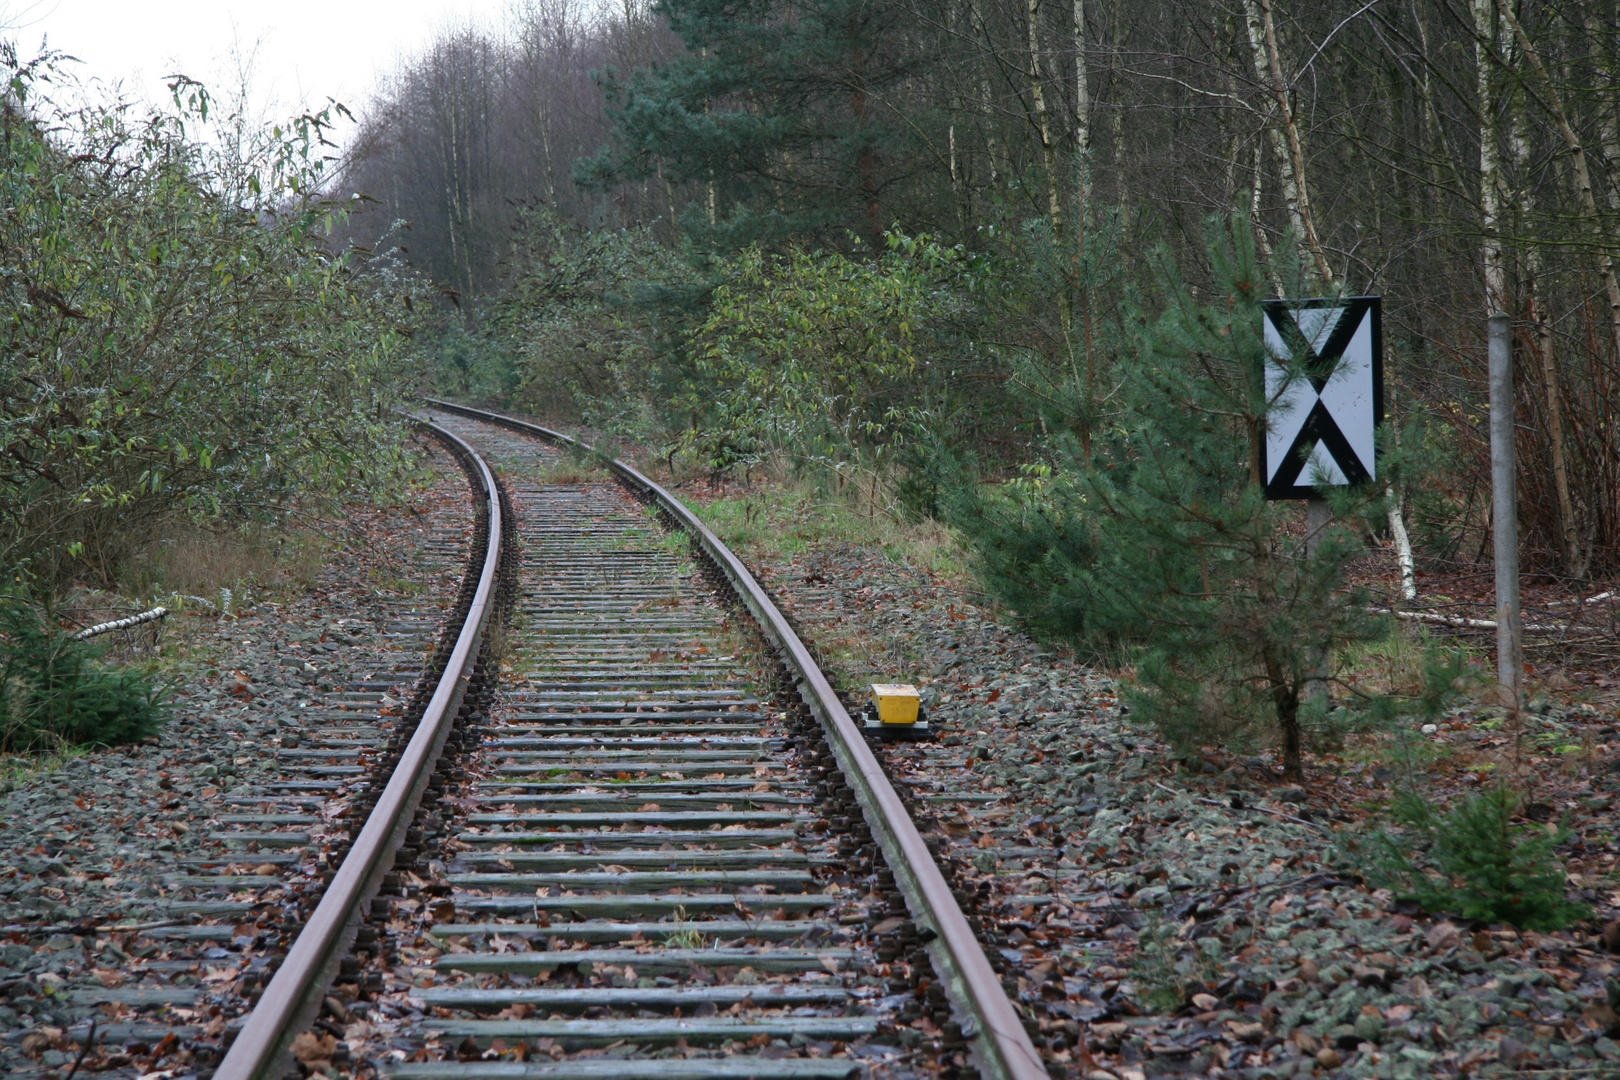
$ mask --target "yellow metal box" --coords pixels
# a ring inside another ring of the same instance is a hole
[[[881,723],[901,725],[916,724],[920,708],[920,696],[915,686],[907,684],[873,684],[872,689],[876,713]]]

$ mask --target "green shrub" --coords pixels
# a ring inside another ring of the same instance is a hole
[[[134,742],[156,733],[164,718],[159,689],[145,672],[112,667],[100,661],[101,650],[87,643],[75,642],[30,606],[13,603],[0,607],[0,752],[28,752],[54,749],[64,743],[107,746]]]
[[[1241,747],[1274,738],[1289,776],[1301,776],[1303,752],[1325,725],[1310,684],[1338,680],[1344,650],[1385,637],[1389,625],[1371,612],[1365,591],[1348,586],[1346,570],[1364,551],[1356,522],[1378,503],[1382,492],[1370,485],[1323,491],[1336,516],[1313,550],[1302,541],[1297,504],[1267,500],[1252,447],[1272,405],[1262,372],[1269,353],[1261,328],[1268,273],[1259,267],[1248,223],[1212,221],[1208,257],[1218,291],[1196,296],[1166,257],[1160,259],[1161,316],[1137,318],[1106,426],[1087,440],[1084,430],[1060,430],[1053,417],[1036,459],[1006,482],[964,485],[950,492],[946,515],[974,548],[986,586],[1039,634],[1068,641],[1093,654],[1134,664],[1136,678],[1126,692],[1133,714],[1154,725],[1180,756],[1194,760],[1202,746]]]
[[[321,145],[337,116],[327,112],[241,139],[205,135],[209,100],[203,88],[176,76],[174,108],[147,112],[119,102],[91,105],[65,87],[57,56],[24,63],[0,41],[0,434],[0,578],[10,587],[19,574],[54,589],[79,581],[112,588],[124,568],[180,517],[231,522],[275,520],[291,503],[401,482],[412,460],[393,412],[402,366],[410,282],[384,273],[382,263],[330,250],[326,233],[346,207],[323,200]]]
[[[1587,910],[1565,898],[1565,873],[1554,852],[1569,834],[1511,822],[1520,797],[1503,786],[1467,799],[1442,815],[1417,794],[1408,793],[1398,800],[1392,813],[1405,830],[1400,838],[1383,830],[1374,836],[1371,876],[1404,898],[1414,900],[1430,910],[1451,912],[1471,920],[1508,923],[1517,927],[1542,931],[1562,928],[1589,915]],[[1404,839],[1426,849],[1415,859]]]
[[[651,228],[585,230],[570,223],[550,209],[520,211],[507,264],[510,284],[489,310],[487,349],[512,368],[500,372],[501,384],[487,389],[523,408],[555,419],[583,419],[600,430],[656,437],[645,430],[648,411],[659,412],[673,399],[671,333],[686,320],[705,281],[681,255],[657,242]]]

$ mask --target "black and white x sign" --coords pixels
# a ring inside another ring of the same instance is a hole
[[[1265,302],[1265,383],[1269,406],[1262,450],[1262,472],[1268,499],[1313,498],[1319,488],[1357,484],[1376,477],[1375,432],[1383,417],[1381,308],[1379,296],[1336,299],[1275,300]]]

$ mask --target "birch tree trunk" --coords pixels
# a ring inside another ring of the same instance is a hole
[[[1091,220],[1090,110],[1085,30],[1085,0],[1073,0],[1072,43],[1075,55],[1075,103],[1076,181],[1078,205],[1075,224],[1074,261],[1074,294],[1081,299],[1082,336],[1085,359],[1084,394],[1085,421],[1081,433],[1082,449],[1089,459],[1092,445],[1092,430],[1096,406],[1095,397],[1096,373],[1095,368],[1090,281],[1085,266],[1085,251]]]
[[[1336,282],[1318,235],[1311,206],[1303,141],[1290,102],[1287,84],[1283,76],[1271,0],[1259,0],[1263,21],[1266,49],[1273,91],[1276,100],[1297,185],[1298,214],[1303,226],[1302,238],[1312,257],[1324,287],[1331,290]]]
[[[1540,246],[1532,242],[1523,253],[1526,314],[1531,325],[1543,377],[1544,402],[1546,410],[1557,512],[1557,524],[1565,572],[1576,577],[1584,576],[1580,555],[1579,530],[1574,511],[1568,472],[1564,418],[1554,334],[1541,297],[1543,261]],[[1509,99],[1510,121],[1508,142],[1515,185],[1515,198],[1520,221],[1528,224],[1534,213],[1534,197],[1526,179],[1531,164],[1528,125],[1523,96],[1520,92]]]
[[[1085,0],[1073,0],[1073,46],[1075,57],[1075,140],[1078,159],[1078,175],[1080,214],[1083,229],[1084,220],[1089,213],[1091,198],[1090,159],[1090,109],[1085,30]]]
[[[998,143],[996,137],[995,117],[990,82],[984,68],[980,65],[977,79],[978,113],[981,118],[981,126],[985,133],[985,151],[989,166],[989,177],[992,188],[998,183],[1000,172],[997,162]],[[969,0],[968,8],[969,16],[987,52],[994,54],[995,45],[977,0]]]
[[[1304,150],[1283,77],[1270,0],[1244,0],[1245,20],[1256,78],[1261,85],[1269,88],[1277,107],[1277,124],[1266,124],[1266,131],[1276,160],[1291,223],[1296,234],[1310,255],[1322,288],[1331,290],[1334,285],[1334,275],[1321,247],[1311,210],[1306,179]]]
[[[1259,250],[1263,258],[1269,266],[1273,258],[1273,250],[1263,225],[1261,216],[1263,185],[1263,164],[1264,148],[1258,140],[1254,145],[1253,156],[1253,180],[1250,195],[1250,214]],[[1274,290],[1279,299],[1283,298],[1283,285],[1273,272],[1271,276]]]
[[[1330,293],[1338,284],[1317,232],[1310,199],[1305,147],[1289,97],[1288,87],[1283,71],[1271,0],[1244,0],[1245,20],[1257,80],[1269,86],[1275,102],[1278,123],[1266,126],[1277,161],[1292,224],[1309,254],[1322,290]],[[1402,496],[1391,485],[1386,487],[1389,503],[1388,522],[1402,573],[1402,592],[1405,600],[1415,599],[1414,558],[1404,521]],[[1258,179],[1255,198],[1258,210]]]
[[[1027,0],[1026,8],[1029,58],[1028,76],[1030,80],[1032,105],[1039,139],[1047,189],[1049,215],[1055,236],[1061,236],[1063,228],[1062,200],[1050,119],[1044,91],[1043,52],[1040,31],[1040,0]]]
[[[1487,314],[1508,308],[1506,273],[1501,238],[1501,174],[1497,101],[1492,78],[1492,51],[1497,40],[1494,0],[1472,0],[1476,37],[1476,79],[1480,118],[1480,220],[1482,239],[1482,256]]]

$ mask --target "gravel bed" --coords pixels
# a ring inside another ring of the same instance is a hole
[[[1304,786],[1286,785],[1272,759],[1213,755],[1197,777],[1178,770],[1157,738],[1122,715],[1111,680],[999,623],[963,587],[891,561],[878,549],[812,543],[808,552],[791,557],[757,549],[742,553],[799,627],[852,705],[871,681],[917,681],[942,736],[937,742],[891,746],[884,757],[971,910],[1056,1075],[1127,1080],[1148,1076],[1357,1077],[1620,1075],[1620,986],[1614,961],[1588,927],[1546,935],[1470,925],[1401,907],[1360,881],[1342,846],[1366,826],[1366,803],[1390,797],[1392,772],[1373,761],[1319,759]],[[1573,812],[1572,882],[1603,919],[1613,918],[1613,799],[1612,708],[1540,702],[1530,733],[1550,743],[1586,740],[1587,757],[1569,774],[1586,799],[1564,799],[1555,809]],[[1460,710],[1429,738],[1465,755],[1501,757],[1500,720],[1489,710]],[[1483,782],[1492,765],[1481,760],[1461,782]]]
[[[97,1043],[80,1068],[182,1077],[204,1066],[269,958],[283,950],[331,872],[329,847],[348,832],[343,813],[362,769],[319,771],[322,737],[339,725],[369,724],[382,733],[410,695],[420,666],[459,587],[471,524],[465,477],[444,453],[432,451],[432,484],[410,508],[348,507],[344,532],[309,592],[222,616],[182,617],[166,631],[160,659],[175,684],[169,719],[160,736],[141,745],[95,751],[7,784],[0,807],[0,1074],[65,1075],[78,1057],[89,1019],[98,1024]],[[224,815],[305,817],[298,841],[252,838],[287,826],[261,821],[251,835]]]

